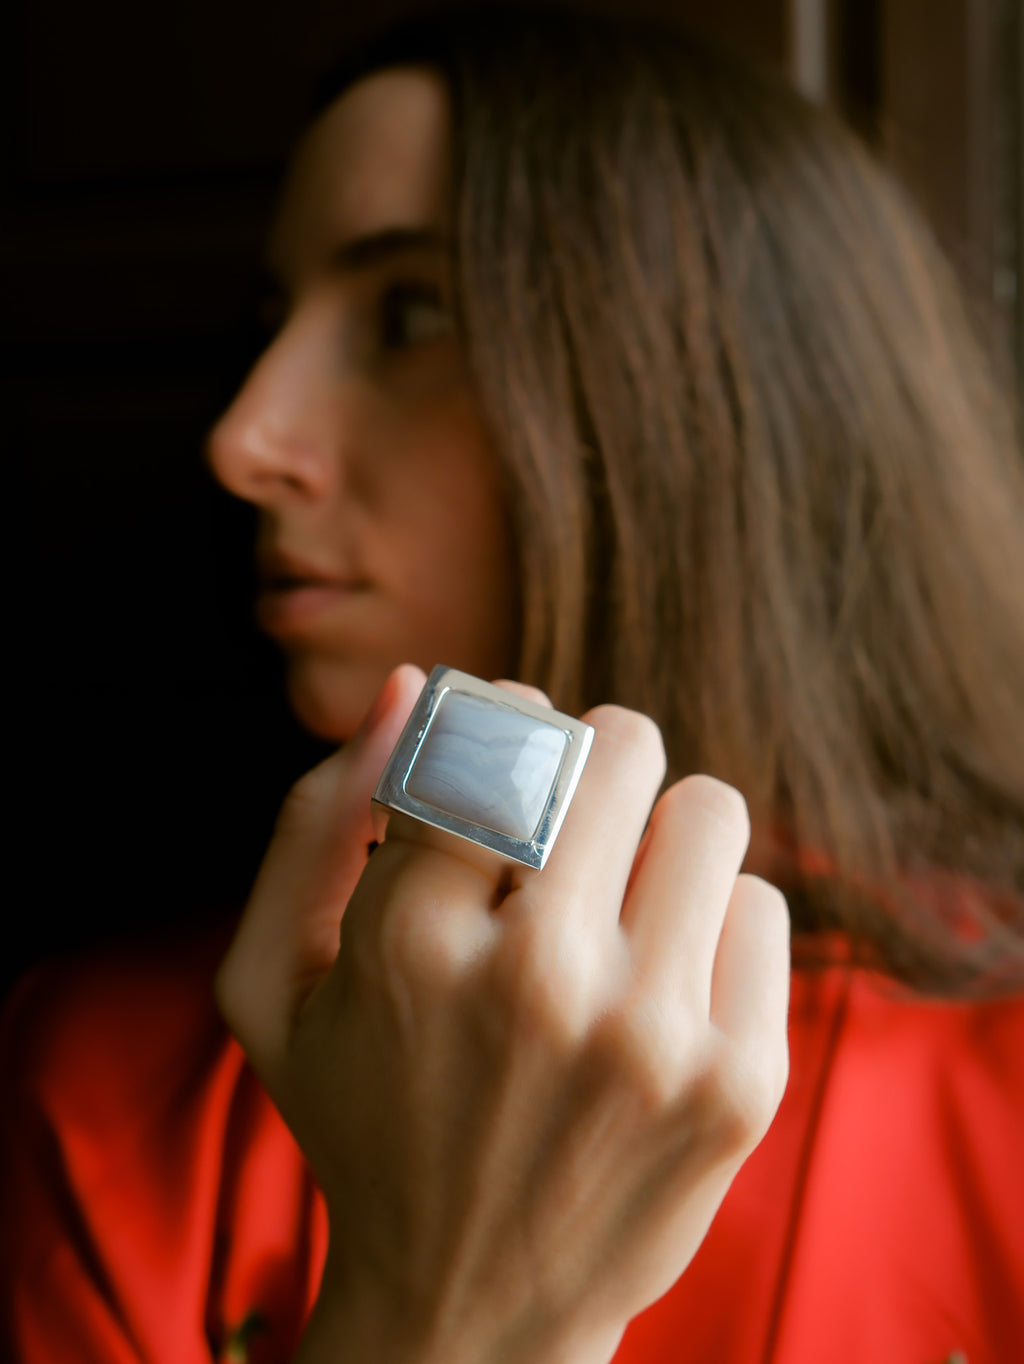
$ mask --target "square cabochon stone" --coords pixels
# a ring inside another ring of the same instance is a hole
[[[405,782],[405,790],[417,800],[516,839],[531,840],[544,816],[569,741],[564,730],[475,696],[453,690],[444,695]]]

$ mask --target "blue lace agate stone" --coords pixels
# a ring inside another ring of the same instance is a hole
[[[515,839],[532,840],[546,811],[569,738],[562,729],[481,698],[453,690],[446,693],[423,740],[404,789],[417,800]]]

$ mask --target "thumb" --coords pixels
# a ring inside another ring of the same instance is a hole
[[[340,750],[300,779],[288,795],[239,928],[216,978],[216,996],[222,1013],[263,1080],[269,1081],[285,1051],[291,1024],[305,997],[330,968],[337,954],[341,918],[366,862],[368,845],[373,837],[370,802],[376,783],[426,680],[421,670],[406,664],[392,672],[356,734]]]

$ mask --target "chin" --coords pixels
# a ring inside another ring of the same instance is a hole
[[[374,694],[365,698],[352,695],[352,687],[348,687],[340,694],[338,687],[317,686],[295,670],[290,670],[288,680],[288,700],[301,726],[319,739],[327,739],[334,743],[343,743],[354,734],[374,698]]]
[[[319,738],[336,743],[343,743],[355,733],[388,674],[388,670],[356,669],[339,666],[323,665],[312,667],[308,665],[291,665],[288,672],[287,689],[291,707],[300,724],[309,732]]]

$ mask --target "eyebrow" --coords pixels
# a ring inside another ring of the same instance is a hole
[[[355,237],[341,243],[330,252],[328,266],[331,271],[345,274],[369,269],[387,263],[396,257],[413,252],[425,251],[449,253],[452,245],[437,227],[391,227]]]

